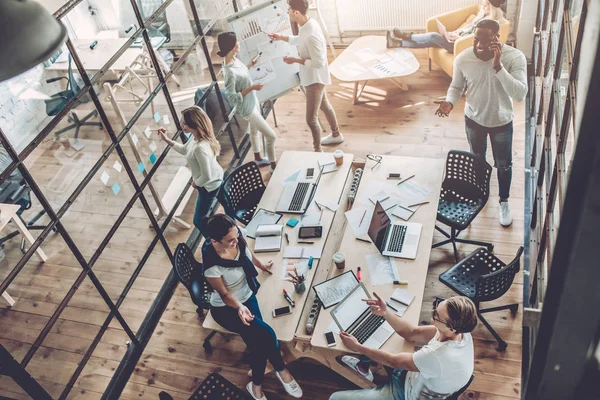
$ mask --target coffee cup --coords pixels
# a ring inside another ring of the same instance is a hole
[[[345,257],[343,254],[343,253],[338,252],[333,255],[333,260],[337,268],[337,269],[341,270],[345,268]]]
[[[333,156],[337,165],[339,166],[343,164],[343,159],[344,153],[340,150],[336,150],[335,152],[334,150]]]

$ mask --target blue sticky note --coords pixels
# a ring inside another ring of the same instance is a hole
[[[137,166],[138,171],[141,173],[143,173],[145,168],[144,167],[143,163],[141,161]]]
[[[155,122],[157,123],[161,120],[161,116],[159,112],[157,112],[159,111],[155,112],[154,117]]]
[[[298,220],[294,218],[290,218],[285,224],[291,227],[295,227],[298,223],[299,222]]]
[[[112,187],[112,190],[115,195],[119,195],[117,194],[119,193],[121,188],[120,189],[120,185],[116,182],[115,182]]]
[[[149,158],[150,161],[153,165],[156,162],[157,158],[155,154],[153,153],[152,152]]]

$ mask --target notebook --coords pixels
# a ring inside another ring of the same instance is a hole
[[[255,253],[264,252],[277,252],[281,250],[282,237],[283,233],[283,225],[260,225],[256,230],[256,239],[254,249]]]
[[[413,300],[415,296],[407,290],[401,289],[396,289],[391,296],[391,300],[393,301],[392,306],[397,309],[396,314],[400,316],[403,316],[406,310],[409,306]]]
[[[261,225],[272,225],[277,224],[282,217],[282,215],[278,213],[267,210],[260,208],[256,213],[246,227],[246,233],[248,237],[255,238],[257,228]]]

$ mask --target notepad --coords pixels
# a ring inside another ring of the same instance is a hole
[[[260,225],[256,230],[256,238],[254,250],[256,253],[263,252],[277,252],[281,250],[282,237],[283,233],[283,225]]]
[[[256,231],[259,226],[264,225],[272,225],[277,224],[282,217],[282,215],[274,212],[260,208],[256,213],[252,219],[246,227],[247,236],[252,238],[256,238]]]
[[[415,296],[407,290],[403,289],[396,289],[391,296],[391,300],[393,300],[393,306],[397,309],[396,314],[400,316],[403,316],[407,308],[409,307]]]

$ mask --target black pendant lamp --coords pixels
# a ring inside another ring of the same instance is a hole
[[[18,75],[49,59],[53,53],[57,51],[65,41],[67,36],[66,28],[38,3],[32,0],[0,0],[0,59],[0,82]]]

